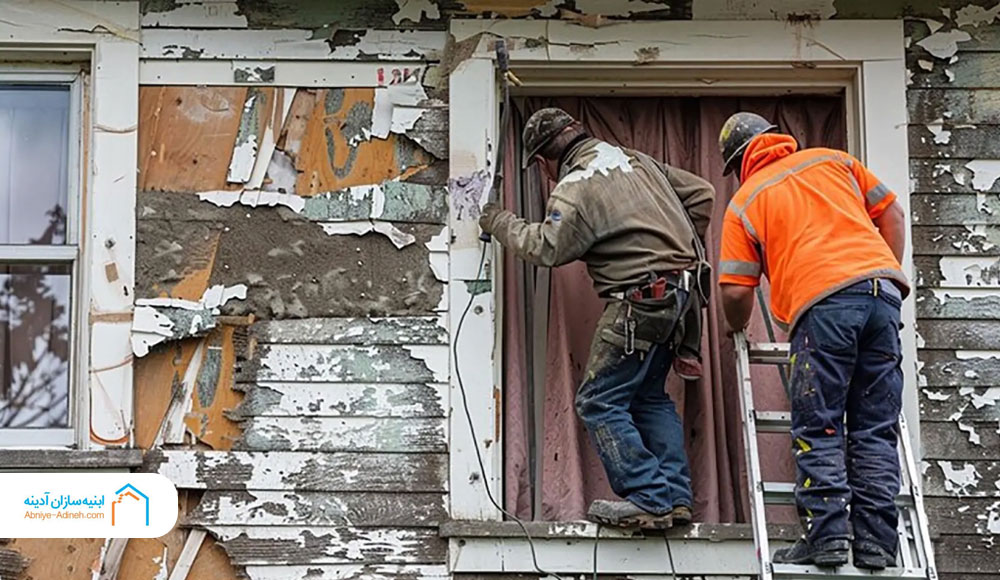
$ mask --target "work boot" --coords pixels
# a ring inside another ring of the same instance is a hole
[[[805,538],[800,538],[793,546],[779,550],[775,554],[773,561],[777,564],[790,564],[805,565],[812,564],[822,567],[836,567],[846,564],[848,560],[849,544],[846,539],[840,539],[828,540],[817,545],[810,544]]]
[[[853,547],[854,566],[860,569],[872,570],[876,571],[895,566],[896,560],[895,556],[890,555],[886,550],[872,543],[866,543],[862,545],[856,544]]]
[[[649,512],[628,501],[595,500],[591,505],[587,514],[589,520],[601,524],[620,527],[638,527],[648,529],[667,529],[672,527],[672,518],[670,513],[662,515],[656,515]]]
[[[687,526],[691,524],[693,520],[692,510],[689,507],[681,505],[674,508],[670,513],[672,520],[672,524],[675,526]]]

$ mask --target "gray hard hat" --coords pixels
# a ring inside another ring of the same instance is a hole
[[[535,156],[556,136],[575,122],[574,118],[562,109],[552,107],[539,110],[530,116],[525,125],[522,137],[523,147],[522,168],[526,168],[531,165]]]
[[[759,115],[747,112],[740,112],[730,116],[721,129],[719,137],[719,148],[725,163],[724,175],[729,175],[735,168],[736,162],[741,159],[746,148],[753,139],[759,135],[777,129],[776,125]]]

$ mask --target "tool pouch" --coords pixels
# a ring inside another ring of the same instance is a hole
[[[648,352],[654,344],[664,344],[670,342],[686,301],[682,302],[677,298],[684,298],[686,293],[670,286],[664,296],[658,299],[645,299],[638,301],[626,300],[609,304],[600,322],[599,335],[604,341],[623,348],[626,354],[631,354],[635,351]]]

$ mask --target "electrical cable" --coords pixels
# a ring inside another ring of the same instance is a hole
[[[459,362],[458,343],[461,332],[468,313],[471,309],[475,299],[475,295],[470,293],[470,298],[460,318],[455,330],[455,335],[452,347],[452,354],[455,365],[455,374],[462,397],[464,411],[468,424],[472,441],[487,497],[493,506],[503,515],[517,523],[528,542],[535,571],[542,576],[551,576],[559,580],[564,580],[562,576],[542,569],[538,562],[535,543],[523,521],[503,508],[494,497],[486,477],[485,464],[478,446],[478,439],[470,409]],[[488,244],[484,244],[477,269],[477,276],[481,275],[485,262]]]
[[[592,580],[598,580],[598,551],[600,536],[601,529],[602,527],[600,523],[596,523],[596,529],[595,538],[593,554],[593,565]]]

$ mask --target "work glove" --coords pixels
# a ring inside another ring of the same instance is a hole
[[[479,221],[479,225],[482,231],[488,234],[492,234],[496,219],[502,211],[499,205],[491,202],[486,204],[482,209]]]

